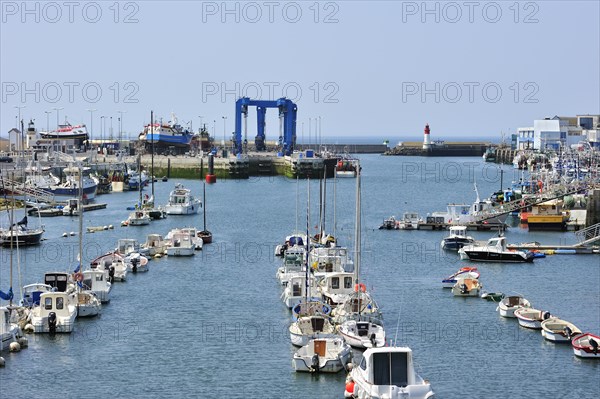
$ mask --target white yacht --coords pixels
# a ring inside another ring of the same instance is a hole
[[[306,256],[306,248],[302,246],[303,247],[294,246],[285,250],[283,257],[283,265],[277,269],[276,276],[280,283],[282,285],[286,286],[291,278],[305,274]]]
[[[308,288],[306,283],[307,276],[304,274],[291,278],[286,286],[282,295],[282,299],[285,305],[290,309],[292,309],[302,301],[307,302],[316,302],[320,301],[321,297],[318,293],[318,289],[314,277],[310,276],[308,278]]]
[[[199,233],[197,229],[193,227],[184,227],[186,228],[174,229],[169,232],[165,238],[167,242],[172,240],[173,234],[180,232],[184,234],[188,234],[191,240],[194,250],[202,250],[203,246],[203,239],[199,235]]]
[[[422,218],[420,217],[418,213],[412,212],[407,212],[403,214],[402,219],[398,223],[398,229],[403,230],[414,230],[419,229],[419,224],[423,222]]]
[[[337,306],[348,300],[353,292],[353,283],[354,277],[353,273],[339,272],[341,273],[330,273],[319,281],[319,285],[322,296],[326,303],[333,307]]]
[[[169,243],[166,250],[167,255],[172,256],[193,256],[195,252],[195,247],[190,236],[189,232],[185,232],[179,229],[175,229],[170,232],[170,236]]]
[[[450,231],[449,235],[442,240],[441,245],[443,249],[452,250],[460,250],[463,246],[473,244],[476,242],[472,237],[467,235],[467,226],[450,226]]]
[[[99,299],[101,303],[106,303],[110,302],[110,294],[112,286],[109,280],[109,271],[105,269],[98,268],[84,271],[82,273],[84,277],[82,283],[84,290],[91,292]]]
[[[418,399],[426,399],[433,398],[434,394],[428,381],[421,378],[415,371],[411,349],[407,347],[383,347],[381,348],[370,348],[365,351],[361,363],[353,368],[344,394],[345,398],[361,398]]]
[[[529,262],[533,262],[534,254],[530,252],[512,250],[508,250],[505,236],[489,239],[485,245],[476,245],[472,244],[463,246],[458,252],[461,259],[474,261],[487,262],[506,262],[510,263]]]
[[[185,188],[182,184],[177,184],[174,189],[170,194],[168,203],[165,207],[165,210],[168,215],[185,215],[198,213],[202,205],[201,200],[194,197],[189,189]]]
[[[135,211],[131,212],[125,224],[129,226],[141,226],[150,224],[151,218],[148,211],[144,209],[136,209]]]

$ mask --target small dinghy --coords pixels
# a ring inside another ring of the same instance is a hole
[[[579,357],[586,358],[591,358],[600,359],[600,336],[597,336],[590,333],[586,333],[577,336],[573,338],[572,343],[573,350],[575,355]]]
[[[530,308],[531,306],[530,302],[526,299],[520,296],[508,296],[501,300],[497,308],[499,312],[500,316],[508,318],[513,318],[515,317],[514,313],[516,309],[523,308]]]
[[[452,288],[456,283],[458,278],[471,278],[478,279],[480,275],[476,267],[463,267],[456,272],[446,278],[442,280],[442,288]]]
[[[352,351],[349,345],[340,337],[333,337],[331,338],[320,338],[310,340],[307,345],[300,348],[293,356],[293,366],[297,372],[326,373],[336,373],[346,368],[352,356]]]
[[[459,278],[456,283],[452,289],[453,296],[472,297],[479,296],[480,291],[482,286],[477,279],[471,278]]]
[[[504,294],[500,292],[488,292],[482,291],[481,296],[481,298],[487,300],[487,301],[498,302],[505,298]]]
[[[542,328],[541,325],[542,321],[549,319],[551,316],[550,312],[536,309],[532,308],[520,308],[514,311],[514,315],[518,320],[520,326],[527,328],[534,329],[538,330]]]
[[[541,333],[544,338],[550,341],[559,343],[570,342],[576,335],[581,334],[581,330],[571,323],[567,321],[556,318],[551,318],[546,320],[541,323]]]

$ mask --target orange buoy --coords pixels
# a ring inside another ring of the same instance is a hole
[[[354,393],[354,388],[355,384],[354,381],[350,381],[346,383],[345,388],[346,392],[350,393]]]

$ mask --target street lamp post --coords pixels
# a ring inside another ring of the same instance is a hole
[[[100,117],[101,121],[101,134],[100,147],[102,148],[104,141],[104,134],[105,130],[106,120],[105,121],[106,116],[102,116]]]
[[[92,141],[93,129],[93,112],[97,111],[97,109],[86,109],[89,113],[90,111],[90,126],[89,139],[90,143]]]
[[[46,117],[47,121],[47,128],[46,130],[48,134],[49,131],[49,117],[51,113],[51,111],[43,111],[46,113],[47,119]]]
[[[57,128],[58,130],[59,122],[59,111],[65,108],[63,107],[56,107],[52,109],[55,110],[57,114]]]
[[[116,111],[120,114],[119,123],[119,145],[121,145],[122,138],[122,134],[123,114],[127,112],[128,111]]]
[[[226,116],[222,116],[222,118],[224,122],[223,138],[222,143],[223,148],[225,145],[226,129],[226,122],[227,118]]]
[[[202,131],[202,127],[203,127],[202,123],[203,119],[203,116],[198,116],[200,120],[200,131]]]

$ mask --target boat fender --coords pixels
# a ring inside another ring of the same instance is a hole
[[[589,343],[591,347],[594,354],[597,354],[598,352],[598,348],[599,346],[597,341],[592,338],[589,338]]]
[[[319,367],[320,369],[319,362],[319,356],[318,354],[314,354],[311,359],[311,371],[314,372],[319,372]]]
[[[20,339],[19,337],[17,341],[21,347],[22,348],[27,348],[28,346],[28,339],[24,337],[21,337]]]
[[[354,392],[355,384],[353,380],[351,380],[346,383],[345,388],[346,392],[353,394]]]
[[[9,346],[9,352],[19,352],[21,349],[21,347],[19,343],[17,342],[11,342]]]
[[[5,367],[5,359],[2,357],[0,357],[0,368]]]
[[[565,326],[563,331],[566,338],[570,340],[572,336],[572,330],[567,326]]]
[[[52,334],[56,333],[57,321],[57,317],[55,312],[50,312],[48,316],[48,324],[49,332]]]

